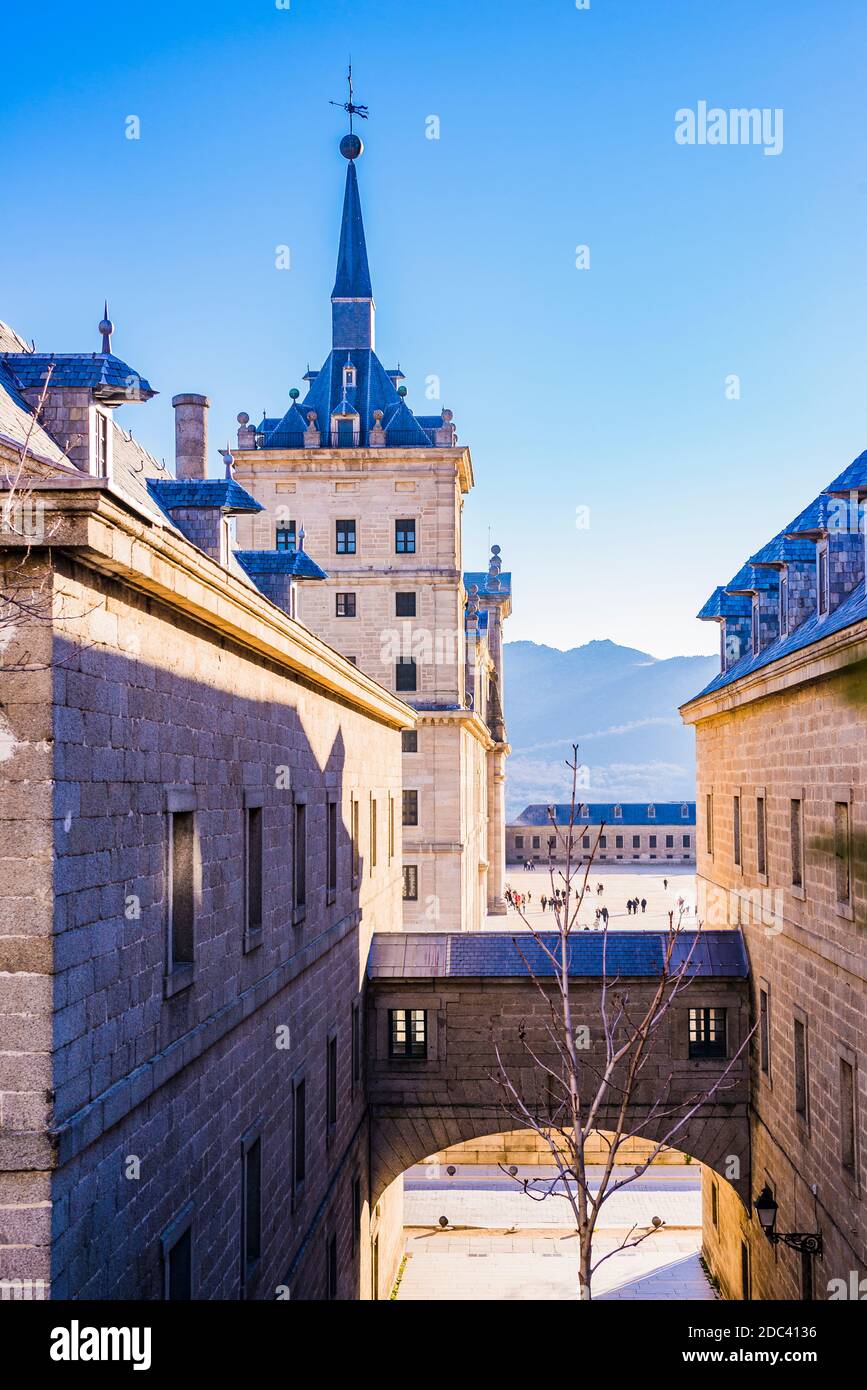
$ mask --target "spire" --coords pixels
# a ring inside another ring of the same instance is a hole
[[[336,276],[332,296],[333,349],[373,349],[375,310],[368,261],[355,161],[363,154],[363,143],[352,127],[353,115],[367,119],[367,108],[353,103],[351,65],[349,75],[349,101],[341,104],[350,116],[350,132],[340,141],[340,152],[348,162]]]

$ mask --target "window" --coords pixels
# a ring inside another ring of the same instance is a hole
[[[640,835],[633,835],[632,839],[632,843],[633,849],[640,849]]]
[[[689,1008],[689,1058],[721,1058],[726,1056],[726,1009],[715,1007]]]
[[[757,872],[761,875],[766,875],[767,871],[766,842],[766,805],[764,796],[758,796],[756,802],[757,864]]]
[[[167,1301],[191,1301],[193,1296],[193,1241],[192,1236],[193,1204],[191,1201],[173,1221],[161,1237],[163,1280],[163,1299]]]
[[[533,849],[539,849],[541,844],[540,836],[533,836],[531,841]]]
[[[336,1035],[328,1039],[326,1063],[326,1120],[328,1129],[333,1129],[337,1122],[338,1096],[338,1045]]]
[[[427,1011],[415,1009],[389,1009],[389,1057],[399,1059],[425,1059],[427,1055]]]
[[[749,1248],[746,1241],[741,1240],[741,1277],[742,1301],[751,1301],[751,1287],[750,1264]]]
[[[689,805],[687,803],[683,803],[681,807],[681,819],[688,819],[690,811]]]
[[[665,838],[665,845],[667,849],[674,848],[674,839],[673,835],[667,834]]]
[[[327,1244],[327,1294],[328,1300],[336,1300],[338,1296],[338,1269],[337,1234],[332,1234],[329,1238]]]
[[[739,795],[733,796],[733,856],[735,865],[741,866],[741,804]]]
[[[623,849],[623,835],[616,835],[615,840],[615,849]]]
[[[761,987],[759,995],[759,1042],[760,1066],[762,1073],[770,1077],[770,1032],[769,1009],[769,995],[767,989]]]
[[[715,1179],[711,1179],[711,1217],[714,1228],[719,1229],[718,1193],[718,1187]]]
[[[403,891],[402,895],[404,900],[413,901],[418,901],[418,865],[403,865]]]
[[[829,608],[829,551],[828,544],[826,543],[817,549],[817,578],[818,612],[819,616],[827,615]]]
[[[356,1001],[352,1006],[351,1015],[351,1083],[353,1096],[359,1090],[362,1076],[361,1029],[361,1011],[360,1002]]]
[[[352,797],[350,807],[351,841],[351,854],[353,887],[357,883],[360,873],[360,848],[359,825],[359,803],[357,798]]]
[[[849,1061],[841,1057],[840,1062],[839,1086],[840,1094],[840,1155],[843,1166],[854,1173],[856,1169],[857,1145],[855,1068]]]
[[[108,476],[109,422],[108,416],[101,411],[95,410],[95,471],[97,477],[104,478]]]
[[[649,835],[649,845],[650,849],[657,849],[657,835]]]
[[[691,847],[691,836],[688,834],[684,834],[682,837],[682,842],[683,848],[688,849]]]
[[[276,540],[275,538],[276,549],[282,551],[287,551],[296,549],[296,540],[297,536],[295,519],[287,522],[278,522],[276,529]]]
[[[710,792],[706,794],[706,850],[709,855],[713,855],[714,851],[714,814],[713,793]]]
[[[790,806],[791,873],[793,886],[803,887],[803,864],[802,803],[801,799],[791,799]]]
[[[370,837],[370,870],[376,869],[378,852],[378,815],[377,800],[371,797],[370,804],[370,823],[369,827]]]
[[[294,903],[296,918],[303,916],[306,906],[306,803],[295,803],[294,830]]]
[[[848,802],[836,802],[834,810],[834,840],[836,891],[837,902],[841,904],[849,904],[851,895],[850,850],[850,810]]]
[[[752,601],[751,618],[751,646],[753,654],[757,654],[760,650],[760,619],[758,598],[754,597]]]
[[[395,550],[397,554],[414,554],[416,550],[416,524],[414,519],[397,519],[395,523]]]
[[[647,815],[649,819],[654,819],[656,815],[655,805],[650,804],[647,810]]]
[[[599,838],[599,847],[602,849],[607,849],[607,836],[601,835]]]
[[[246,809],[245,851],[246,920],[245,927],[245,943],[248,947],[256,944],[261,937],[263,922],[263,811],[261,806],[248,805]]]
[[[788,575],[784,572],[780,575],[779,594],[779,629],[781,637],[787,635],[789,630],[788,621]]]
[[[417,614],[416,603],[416,596],[415,592],[397,592],[395,595],[395,615],[398,617],[415,617]]]
[[[336,595],[336,617],[341,618],[356,618],[356,594],[353,592],[340,593],[339,591]]]
[[[395,672],[395,687],[397,692],[415,692],[417,688],[417,671],[415,659],[410,659],[400,660],[396,663]]]
[[[622,819],[623,814],[621,805],[615,805],[614,810],[614,815],[615,819]]]
[[[413,754],[418,753],[418,734],[417,730],[404,730],[402,733],[402,753]]]
[[[345,389],[355,388],[356,384],[356,367],[348,362],[343,369],[343,385]]]
[[[306,1176],[306,1103],[305,1082],[303,1079],[296,1082],[293,1098],[293,1186],[296,1191],[303,1186]]]
[[[404,789],[402,793],[402,824],[405,826],[417,826],[419,822],[418,815],[418,790],[412,790]]]
[[[330,800],[327,807],[327,893],[331,901],[336,896],[337,882],[337,825],[338,809],[336,801]]]
[[[192,966],[194,961],[195,871],[195,813],[191,810],[179,810],[170,813],[169,870],[170,889],[169,900],[169,969],[174,970]]]
[[[591,843],[591,837],[588,835],[584,835],[582,838],[582,848],[586,850],[590,849]]]
[[[807,1121],[808,1115],[808,1065],[806,1023],[801,1019],[795,1016],[794,1023],[794,1090],[795,1112]]]
[[[388,858],[390,864],[395,852],[395,829],[394,800],[393,796],[389,793],[388,802]]]
[[[515,835],[515,848],[519,850],[523,850],[524,846],[524,835]]]
[[[336,524],[336,554],[356,554],[356,523],[354,519],[337,519]]]
[[[362,1211],[362,1192],[360,1175],[353,1178],[352,1193],[353,1248],[357,1249],[360,1240]]]
[[[261,1138],[259,1134],[249,1133],[242,1141],[242,1217],[241,1252],[242,1286],[247,1282],[261,1256],[261,1198],[262,1192],[261,1169]]]
[[[332,430],[332,439],[337,447],[353,447],[357,441],[357,432],[358,416],[349,417],[333,417],[333,422],[336,426],[336,430]]]

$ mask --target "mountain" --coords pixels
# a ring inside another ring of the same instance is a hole
[[[581,799],[637,801],[695,799],[694,733],[680,719],[677,707],[704,687],[719,668],[715,656],[685,656],[659,660],[646,653],[605,640],[564,651],[527,641],[507,643],[504,652],[507,732],[513,751],[507,763],[507,817],[518,813],[530,802],[564,801],[569,799],[570,775],[564,764],[574,742],[579,743],[579,761],[589,768],[589,780],[581,788]]]

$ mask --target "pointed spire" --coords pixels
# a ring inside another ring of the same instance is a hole
[[[108,355],[111,354],[111,337],[114,330],[114,324],[109,320],[108,312],[107,299],[104,303],[104,313],[102,321],[98,324],[98,330],[102,336],[102,354]]]
[[[359,192],[354,160],[350,159],[347,170],[345,193],[336,278],[331,298],[372,298],[372,292]]]

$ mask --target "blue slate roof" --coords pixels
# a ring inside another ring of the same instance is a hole
[[[576,826],[582,823],[589,825],[598,824],[604,820],[607,826],[632,825],[651,826],[665,824],[695,825],[696,821],[696,802],[672,802],[640,803],[584,803],[586,814],[580,815],[576,806]],[[548,806],[544,804],[529,804],[520,815],[508,823],[515,826],[538,827],[552,826]],[[571,811],[570,805],[565,803],[553,805],[557,825],[568,825]],[[620,807],[623,816],[615,817],[615,807]],[[655,809],[655,817],[648,814],[651,806]],[[687,814],[683,815],[683,807],[687,807]]]
[[[854,490],[867,490],[867,451],[864,451],[840,474],[829,484],[825,491],[829,493],[848,493]]]
[[[764,565],[774,566],[794,562],[814,563],[815,557],[815,546],[811,541],[790,535],[785,531],[781,532],[751,557],[749,562],[751,566]]]
[[[419,978],[530,978],[531,971],[541,977],[552,977],[554,970],[542,947],[528,931],[513,937],[504,932],[488,933],[481,932],[435,936],[406,933],[399,942],[387,939],[396,934],[374,933],[367,973],[374,978],[404,979]],[[577,931],[570,935],[568,946],[568,969],[570,977],[610,978],[659,977],[662,971],[669,932],[649,929],[640,931]],[[748,961],[741,931],[712,929],[677,933],[670,967],[673,971],[686,965],[687,977],[745,979],[748,975]],[[551,950],[559,946],[557,933],[543,933],[542,940]]]
[[[244,489],[231,478],[198,480],[148,479],[148,492],[166,514],[177,508],[217,508],[231,514],[263,511],[263,507]]]
[[[2,360],[13,373],[22,389],[43,386],[49,366],[53,368],[50,379],[52,386],[80,387],[116,397],[119,393],[129,400],[155,396],[155,392],[144,378],[126,363],[112,354],[59,354],[26,352],[16,353],[4,353]]]
[[[750,599],[742,594],[729,594],[725,588],[720,585],[713,593],[696,616],[702,620],[716,620],[726,617],[748,616],[751,612],[752,605]]]
[[[797,537],[812,536],[830,530],[832,523],[829,513],[836,517],[838,509],[828,496],[822,494],[813,500],[794,520],[785,530],[784,534]]]
[[[247,574],[253,579],[258,575],[278,573],[286,574],[296,578],[322,580],[328,578],[327,573],[316,564],[304,550],[238,550],[234,552],[238,561]]]
[[[492,577],[489,572],[465,572],[463,576],[464,585],[468,593],[472,585],[476,585],[480,596],[486,595],[490,597],[511,596],[512,577],[511,572],[501,572],[498,577],[500,584],[496,587],[491,587],[490,582]]]
[[[748,563],[738,573],[726,587],[727,593],[735,595],[742,595],[775,588],[778,582],[776,574],[764,567],[756,567]]]

